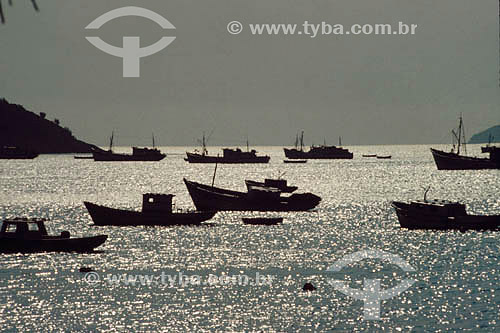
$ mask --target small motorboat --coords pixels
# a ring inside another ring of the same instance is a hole
[[[379,159],[391,159],[392,156],[390,155],[377,155],[376,158]]]
[[[480,230],[485,229],[498,229],[500,226],[500,215],[493,215],[489,216],[481,215],[469,215],[466,211],[465,205],[457,202],[452,202],[444,200],[426,200],[424,197],[424,200],[413,201],[409,203],[395,201],[391,203],[395,210],[401,227],[411,229],[461,229],[459,230],[472,229]]]
[[[373,158],[378,156],[375,154],[363,154],[362,157]]]
[[[264,182],[258,182],[250,180],[245,180],[245,183],[249,191],[251,187],[261,187],[274,188],[279,190],[282,192],[287,193],[291,193],[298,189],[298,187],[296,186],[288,186],[287,184],[287,180],[283,179],[265,179]]]
[[[281,217],[270,218],[262,217],[257,217],[255,218],[242,218],[242,220],[244,224],[255,225],[275,225],[283,222],[283,218]]]
[[[49,236],[44,223],[45,219],[37,219],[16,218],[3,220],[0,230],[0,253],[35,252],[90,252],[105,242],[108,235],[101,235],[78,238],[71,238],[69,231],[64,231],[59,235]]]
[[[88,202],[83,202],[88,211],[92,219],[96,225],[130,226],[137,225],[195,225],[210,219],[216,214],[216,210],[208,211],[183,211],[173,212],[172,207],[172,198],[175,196],[171,194],[159,194],[147,193],[143,195],[142,211],[126,210],[107,207]]]
[[[296,164],[300,164],[307,163],[307,160],[283,160],[284,163]]]

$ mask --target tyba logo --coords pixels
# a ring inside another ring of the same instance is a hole
[[[140,37],[134,36],[124,36],[122,49],[104,42],[100,37],[85,37],[89,42],[102,51],[117,57],[123,58],[123,77],[140,77],[140,58],[154,54],[162,50],[175,40],[176,37],[163,37],[155,43],[146,47],[140,47]],[[85,27],[85,29],[98,29],[107,22],[116,18],[127,16],[137,16],[147,18],[155,22],[164,29],[176,29],[167,19],[152,11],[141,7],[129,6],[115,9],[105,13],[97,18]]]
[[[408,289],[417,280],[405,279],[399,284],[390,289],[385,290],[381,290],[380,285],[380,279],[364,279],[364,285],[363,290],[350,288],[344,281],[330,279],[328,282],[337,290],[355,299],[364,301],[364,320],[380,320],[380,304],[381,300],[386,300],[396,296]],[[393,254],[378,250],[369,249],[369,250],[360,251],[346,256],[339,260],[326,271],[338,272],[344,267],[351,263],[355,263],[367,259],[378,259],[383,260],[391,264],[399,266],[405,272],[415,271],[412,266],[398,256]]]

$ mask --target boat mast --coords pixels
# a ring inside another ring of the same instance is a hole
[[[213,177],[212,182],[212,188],[214,185],[214,183],[216,175],[217,168],[218,162],[219,154],[217,154],[217,159],[215,165]]]
[[[466,143],[465,132],[465,126],[463,124],[462,114],[460,115],[461,133],[458,134],[462,136],[462,137],[461,141],[463,145],[464,149],[464,154],[467,155]]]
[[[457,151],[457,155],[459,155],[461,146],[462,146],[463,144],[465,156],[467,154],[466,145],[465,134],[465,130],[463,125],[463,121],[462,114],[460,114],[459,121],[459,125],[458,130],[457,132],[453,131],[452,132],[455,138],[456,138],[458,142]]]
[[[295,143],[295,149],[298,149],[298,144],[299,140],[298,137],[298,133],[296,134]]]
[[[204,155],[208,154],[208,152],[206,148],[205,132],[203,132],[202,145],[202,156],[206,156]]]
[[[154,149],[155,147],[155,142],[154,133],[152,133],[152,143]]]
[[[342,146],[341,136],[339,136],[339,146]]]
[[[300,151],[303,151],[303,145],[304,147],[303,138],[304,131],[301,132],[300,143]]]
[[[114,131],[112,131],[112,134],[110,138],[109,151],[112,152],[113,142],[114,135]]]

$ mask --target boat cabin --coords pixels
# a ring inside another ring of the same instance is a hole
[[[409,208],[409,212],[413,214],[418,214],[450,217],[451,216],[462,216],[467,215],[465,205],[457,202],[453,202],[444,200],[419,200],[411,202]]]
[[[273,200],[271,201],[279,200],[281,194],[281,190],[271,187],[250,186],[252,185],[248,186],[248,198],[252,200]]]
[[[264,181],[264,185],[268,187],[272,187],[280,189],[288,187],[287,186],[287,180],[283,179],[265,179]]]
[[[172,198],[175,196],[171,194],[161,194],[147,193],[143,195],[142,213],[152,213],[156,214],[167,213],[172,213]]]
[[[135,156],[139,156],[150,155],[162,154],[161,153],[158,149],[154,148],[147,148],[132,147],[133,153],[131,153]]]
[[[223,157],[228,158],[232,158],[251,157],[256,157],[256,155],[257,151],[253,149],[251,151],[247,152],[243,152],[240,148],[232,149],[228,148],[224,148],[223,151]]]
[[[47,231],[44,224],[45,220],[41,219],[36,219],[17,218],[13,219],[8,219],[3,221],[0,230],[0,238],[40,238],[47,235]]]

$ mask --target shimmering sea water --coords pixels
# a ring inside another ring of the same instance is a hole
[[[432,185],[428,197],[462,201],[467,205],[468,213],[500,214],[500,171],[437,171],[427,145],[412,146],[361,146],[347,147],[356,154],[353,160],[310,161],[305,164],[285,164],[281,147],[257,147],[258,152],[272,155],[268,165],[218,165],[215,186],[244,190],[244,178],[257,180],[282,174],[293,185],[321,196],[323,200],[315,211],[290,213],[221,212],[206,227],[94,227],[82,202],[86,200],[115,207],[140,209],[142,194],[146,192],[173,193],[176,208],[194,208],[182,178],[211,184],[214,165],[191,165],[183,160],[183,153],[194,148],[162,147],[169,155],[162,162],[126,163],[100,163],[89,160],[75,160],[72,155],[44,155],[29,161],[0,160],[0,217],[21,216],[49,218],[48,227],[54,234],[66,229],[74,236],[106,234],[110,237],[97,253],[0,254],[0,331],[269,331],[286,332],[309,331],[500,331],[500,297],[499,232],[411,231],[400,229],[390,201],[422,199],[425,186]],[[382,289],[392,288],[405,279],[417,280],[412,286],[398,296],[381,301],[380,320],[363,320],[364,303],[339,292],[328,282],[332,279],[343,280],[352,288],[363,289],[364,278],[380,279]],[[368,249],[380,250],[399,256],[414,268],[412,272],[378,259],[367,259],[347,265],[339,272],[329,272],[328,268],[346,255]],[[143,283],[110,283],[108,277],[113,276],[199,276],[201,283]],[[237,283],[206,283],[210,276],[244,275],[251,277],[272,275],[272,282],[261,285]],[[284,216],[284,224],[275,226],[251,226],[242,224],[241,216]],[[368,153],[393,155],[391,160],[381,160],[360,157]],[[82,265],[96,269],[92,278],[78,270]],[[301,287],[309,281],[318,289],[307,294]],[[470,153],[479,155],[479,146],[469,146]]]

